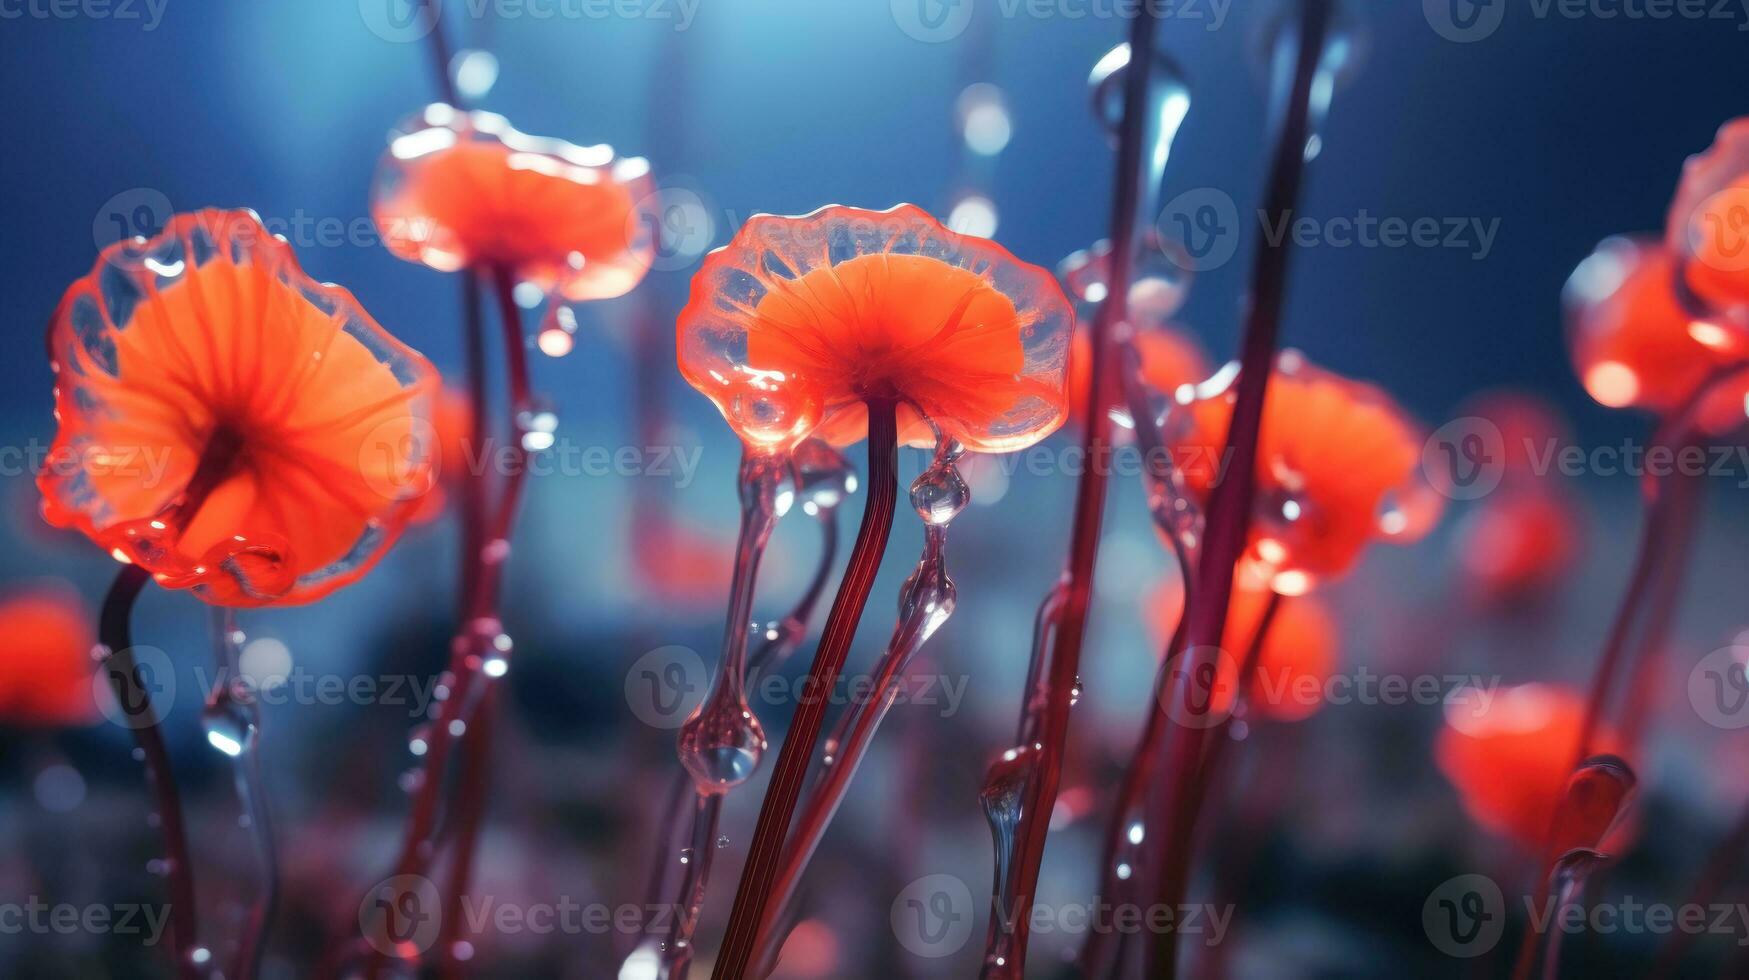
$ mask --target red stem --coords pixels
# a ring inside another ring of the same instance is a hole
[[[714,980],[740,980],[748,974],[754,943],[770,899],[782,848],[814,751],[832,689],[840,673],[878,571],[892,525],[897,495],[896,403],[885,400],[868,401],[868,492],[863,519],[838,591],[824,627],[814,661],[804,682],[802,698],[782,747],[762,805],[713,976]]]
[[[1207,528],[1198,576],[1199,600],[1187,613],[1190,623],[1187,658],[1195,659],[1201,651],[1218,649],[1224,633],[1236,563],[1247,543],[1255,488],[1257,446],[1267,388],[1274,367],[1291,250],[1287,241],[1259,241],[1251,293],[1251,305],[1243,337],[1236,397],[1227,435],[1224,478],[1211,491],[1207,511]],[[1302,185],[1311,126],[1313,84],[1321,66],[1331,14],[1331,0],[1303,0],[1291,86],[1287,91],[1262,212],[1271,222],[1283,220],[1295,210]],[[1167,761],[1169,823],[1160,826],[1165,865],[1156,893],[1159,905],[1171,908],[1181,905],[1187,886],[1192,842],[1183,831],[1196,821],[1194,783],[1208,732],[1207,728],[1175,726]],[[1156,932],[1151,951],[1151,975],[1176,977],[1178,930]],[[1196,702],[1191,680],[1200,673],[1187,663],[1176,695],[1187,709]]]
[[[1143,730],[1129,764],[1110,818],[1102,855],[1100,901],[1111,903],[1133,890],[1133,884],[1127,885],[1117,875],[1118,856],[1127,840],[1129,829],[1143,803],[1145,790],[1158,778],[1157,767],[1167,716],[1163,711],[1149,710],[1146,717]],[[1112,930],[1091,930],[1083,946],[1079,964],[1085,977],[1105,976],[1108,966],[1121,966],[1127,936]],[[1170,690],[1171,667],[1184,648],[1188,620],[1181,611],[1178,623],[1164,651],[1161,668],[1157,672],[1152,704],[1157,706]],[[1184,585],[1184,609],[1188,609],[1194,594],[1191,582],[1191,570],[1180,550],[1180,570]],[[1131,882],[1140,878],[1143,863],[1134,860],[1131,864]]]
[[[528,470],[524,419],[533,402],[520,311],[513,300],[514,280],[508,268],[496,267],[493,272],[499,306],[508,379],[512,456],[488,526],[474,542],[478,548],[470,616],[476,621],[498,621],[502,576],[508,554],[508,543]],[[454,959],[455,939],[462,925],[461,903],[471,879],[472,861],[488,791],[491,732],[498,713],[495,709],[497,685],[489,683],[472,718],[463,717],[466,728],[463,735],[464,767],[457,795],[456,836],[445,905],[454,911],[443,920],[441,948],[446,971],[455,976],[461,970]],[[484,661],[478,652],[464,661],[466,687],[471,687]],[[470,524],[488,511],[483,484],[476,491],[476,506]],[[464,676],[458,673],[458,693],[463,686]]]
[[[130,726],[140,752],[155,807],[165,858],[170,900],[167,912],[170,944],[178,975],[191,979],[200,976],[191,957],[198,931],[194,881],[175,776],[162,734],[162,722],[150,702],[150,687],[139,674],[133,654],[129,618],[136,599],[151,576],[142,566],[127,564],[119,572],[107,594],[100,613],[99,636],[101,645],[109,651],[104,663],[121,705],[130,715]]]
[[[487,470],[468,473],[468,479],[480,483],[467,497],[471,510],[465,517],[463,561],[473,571],[463,579],[471,586],[463,598],[462,621],[452,645],[450,691],[434,720],[422,771],[409,815],[407,831],[396,865],[396,875],[426,876],[436,854],[435,832],[443,798],[450,751],[459,740],[478,745],[486,717],[479,711],[475,684],[487,654],[481,643],[497,632],[498,591],[508,549],[507,540],[527,468],[520,418],[530,402],[525,346],[519,312],[512,297],[513,281],[508,269],[493,269],[503,328],[512,419],[511,458],[495,508],[486,490]],[[468,811],[483,805],[483,791],[460,794],[457,827],[477,829],[479,817]],[[447,959],[459,922],[444,921],[442,956]],[[468,869],[452,868],[452,884],[466,888]],[[369,972],[373,977],[380,968],[382,956],[373,954]],[[472,853],[472,841],[457,841],[458,852]],[[470,386],[477,392],[484,389],[477,370]],[[459,720],[463,732],[459,738],[451,733]],[[475,439],[483,439],[483,431],[476,430]],[[484,416],[476,406],[476,419]]]
[[[1131,59],[1125,74],[1125,97],[1110,223],[1112,240],[1107,299],[1101,304],[1090,332],[1092,359],[1083,440],[1084,466],[1078,479],[1068,555],[1062,580],[1045,602],[1061,602],[1054,623],[1039,622],[1052,628],[1046,664],[1029,664],[1029,678],[1045,678],[1043,692],[1030,688],[1023,693],[1022,729],[1035,729],[1039,750],[1036,773],[1026,782],[1016,833],[1018,846],[1014,862],[1013,907],[994,917],[991,930],[1012,929],[1002,967],[984,966],[1018,978],[1024,974],[1032,904],[1059,784],[1073,690],[1079,670],[1109,478],[1110,407],[1116,401],[1111,368],[1113,327],[1125,317],[1131,274],[1143,158],[1150,119],[1141,107],[1147,106],[1158,11],[1146,4],[1130,25]],[[1042,692],[1042,711],[1033,711]]]

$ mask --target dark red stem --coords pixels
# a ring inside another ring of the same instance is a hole
[[[167,912],[170,941],[178,975],[193,978],[201,973],[191,957],[198,939],[198,913],[193,872],[175,777],[162,732],[162,722],[151,701],[151,687],[140,674],[131,646],[131,610],[151,575],[144,567],[130,563],[123,566],[109,589],[99,613],[99,644],[107,651],[103,663],[139,749],[158,818],[171,901]],[[243,442],[230,429],[220,428],[210,434],[195,471],[166,521],[176,533],[186,526],[213,491],[229,476]]]
[[[812,758],[833,686],[837,681],[881,563],[893,521],[897,495],[897,443],[895,402],[871,400],[868,405],[868,492],[863,519],[842,580],[822,632],[820,643],[802,688],[802,697],[782,746],[760,812],[713,975],[714,980],[740,980],[748,974],[754,944],[769,903],[783,845]]]
[[[497,633],[497,605],[503,566],[508,555],[508,536],[527,468],[521,420],[530,402],[525,346],[520,315],[512,297],[513,281],[508,270],[494,269],[493,274],[500,305],[512,417],[511,456],[496,502],[486,490],[489,468],[467,474],[469,481],[480,484],[465,495],[471,509],[464,517],[464,566],[472,569],[463,578],[470,586],[462,601],[462,620],[453,643],[449,667],[450,689],[432,725],[426,756],[409,814],[407,831],[396,866],[396,875],[426,876],[436,854],[435,834],[444,796],[450,750],[459,741],[481,746],[486,715],[478,710],[480,698],[475,689],[484,660],[497,652],[483,649],[482,643]],[[477,830],[479,817],[468,810],[483,805],[484,791],[459,794],[456,826]],[[448,960],[460,921],[444,921],[442,958]],[[452,867],[451,886],[466,888],[468,869]],[[472,853],[472,841],[458,839],[458,853]],[[381,954],[372,957],[370,972],[374,976],[381,966]],[[460,739],[451,733],[458,721],[462,725]],[[483,380],[472,380],[470,387],[482,391]],[[475,439],[484,439],[483,430],[476,430]],[[476,408],[476,419],[485,415]]]
[[[1022,729],[1034,728],[1028,719],[1037,717],[1038,768],[1025,787],[1018,824],[1012,908],[1001,916],[1012,930],[1003,971],[1017,977],[1024,974],[1032,904],[1059,785],[1073,690],[1078,675],[1109,480],[1110,406],[1115,403],[1112,339],[1115,325],[1125,317],[1141,188],[1140,178],[1150,121],[1146,114],[1158,13],[1152,5],[1145,5],[1131,23],[1129,40],[1131,57],[1125,76],[1124,103],[1110,220],[1112,246],[1106,300],[1101,304],[1090,331],[1092,359],[1082,447],[1087,464],[1078,478],[1068,554],[1061,583],[1045,602],[1060,602],[1054,624],[1039,622],[1052,628],[1045,664],[1029,664],[1029,678],[1043,678],[1043,692],[1030,688],[1023,693]],[[1034,713],[1034,701],[1042,693],[1042,711]]]
[[[177,974],[189,979],[199,976],[191,955],[196,943],[197,919],[194,882],[179,797],[170,758],[162,734],[162,722],[151,703],[150,687],[140,675],[132,650],[130,620],[133,604],[151,576],[143,567],[129,563],[120,570],[107,594],[99,615],[99,641],[109,652],[104,663],[119,702],[129,716],[129,724],[141,755],[158,820],[170,897],[168,931]]]
[[[1266,238],[1258,243],[1248,314],[1242,342],[1236,397],[1227,435],[1224,473],[1209,495],[1206,531],[1198,575],[1199,601],[1187,611],[1189,623],[1187,658],[1220,647],[1228,613],[1236,562],[1245,549],[1250,526],[1256,474],[1257,445],[1267,389],[1275,361],[1291,254],[1288,240],[1270,241]],[[1313,84],[1322,64],[1331,15],[1331,0],[1302,0],[1297,36],[1298,46],[1276,136],[1262,213],[1272,224],[1294,213],[1300,196],[1311,129]],[[1153,824],[1163,832],[1164,864],[1156,894],[1159,905],[1170,908],[1180,906],[1187,887],[1192,843],[1183,830],[1194,823],[1194,783],[1209,729],[1176,725],[1166,760],[1170,822]],[[1178,931],[1169,928],[1154,934],[1150,960],[1151,976],[1176,976]],[[1176,696],[1186,708],[1194,708],[1193,680],[1199,673],[1191,663],[1182,673]]]

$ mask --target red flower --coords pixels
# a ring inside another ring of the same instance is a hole
[[[91,273],[69,286],[49,329],[58,425],[50,464],[37,479],[49,522],[79,529],[116,558],[146,567],[167,588],[189,588],[209,603],[242,606],[310,602],[361,577],[397,538],[429,484],[428,449],[419,438],[437,375],[425,360],[384,331],[344,288],[316,283],[302,272],[289,246],[269,234],[250,211],[206,211],[176,216],[156,238],[119,243],[103,251]]]
[[[1541,850],[1573,766],[1585,712],[1585,700],[1577,691],[1553,685],[1528,684],[1492,692],[1473,691],[1448,706],[1447,722],[1437,738],[1435,754],[1438,765],[1457,790],[1467,814],[1483,827],[1533,850]],[[1594,742],[1599,752],[1616,752],[1617,736],[1601,728]]]
[[[1282,355],[1268,389],[1258,443],[1255,507],[1244,571],[1248,581],[1267,584],[1284,595],[1302,595],[1319,581],[1346,571],[1373,539],[1411,540],[1431,529],[1441,509],[1441,499],[1425,481],[1420,464],[1424,440],[1421,431],[1381,390],[1308,365],[1299,354],[1289,351]],[[1166,435],[1191,491],[1203,500],[1220,477],[1237,368],[1222,372],[1196,391],[1196,398],[1174,410]]]
[[[1458,530],[1460,560],[1474,587],[1485,600],[1507,601],[1540,595],[1560,583],[1577,554],[1579,534],[1573,514],[1574,502],[1551,493],[1527,491],[1495,493],[1465,517]]]
[[[0,637],[5,637],[5,655],[0,658],[0,721],[13,725],[58,727],[82,725],[93,721],[98,707],[94,692],[92,649],[95,643],[89,614],[72,591],[49,587],[35,587],[0,599]]]
[[[1612,408],[1637,407],[1667,415],[1684,405],[1712,373],[1749,355],[1749,337],[1712,320],[1696,319],[1679,303],[1673,291],[1677,264],[1669,251],[1655,242],[1611,237],[1576,268],[1564,291],[1573,361],[1587,392],[1599,403]],[[1729,427],[1742,419],[1745,384],[1735,384],[1710,396],[1700,415],[1702,423],[1712,429]]]
[[[653,219],[646,211],[654,189],[647,160],[620,157],[607,145],[584,147],[518,133],[502,116],[432,104],[397,129],[380,163],[372,193],[373,215],[391,253],[442,271],[498,267],[508,269],[516,278],[571,301],[611,298],[628,293],[648,272],[654,256]]]
[[[1741,345],[1749,328],[1749,223],[1749,116],[1728,122],[1720,128],[1711,148],[1688,159],[1667,217],[1665,240],[1668,251],[1683,258],[1683,280],[1704,303],[1719,308],[1723,315],[1712,325],[1739,333],[1734,342]]]
[[[1026,447],[1052,432],[1066,416],[1066,376],[1071,315],[1067,301],[1046,271],[1017,260],[992,241],[955,234],[915,206],[901,205],[883,213],[833,205],[802,217],[755,216],[725,246],[706,257],[678,323],[679,364],[687,380],[712,399],[742,439],[756,445],[787,447],[814,433],[840,444],[864,437],[867,400],[898,401],[901,439],[932,443],[926,418],[973,451],[1002,452]]]

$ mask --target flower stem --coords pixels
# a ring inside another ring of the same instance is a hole
[[[713,976],[717,980],[740,980],[748,974],[756,934],[765,917],[784,842],[818,738],[831,690],[838,678],[883,557],[894,516],[897,493],[897,460],[896,403],[871,400],[868,404],[868,492],[863,519],[813,661],[802,688],[802,697],[779,755],[760,813]]]
[[[1188,608],[1187,662],[1173,695],[1185,708],[1195,711],[1194,679],[1202,675],[1197,662],[1222,642],[1237,561],[1247,545],[1255,487],[1258,440],[1267,389],[1274,368],[1291,251],[1286,241],[1259,242],[1241,350],[1237,392],[1227,435],[1224,478],[1211,490],[1207,511],[1207,528],[1198,570],[1198,601]],[[1284,220],[1296,209],[1304,176],[1307,144],[1313,130],[1315,84],[1323,66],[1332,0],[1301,0],[1297,28],[1284,38],[1277,62],[1278,125],[1262,213],[1272,222]],[[1184,831],[1195,821],[1195,781],[1208,729],[1183,725],[1175,727],[1166,759],[1168,783],[1162,813],[1170,818],[1160,829],[1164,860],[1156,893],[1159,907],[1175,908],[1181,904],[1187,887],[1192,841]],[[1156,932],[1150,952],[1150,976],[1176,977],[1178,930]]]
[[[511,454],[496,501],[487,490],[488,472],[469,473],[463,535],[464,591],[459,629],[452,643],[447,696],[439,707],[409,814],[407,830],[396,865],[395,875],[426,877],[437,853],[435,835],[444,801],[450,751],[465,739],[473,751],[484,751],[488,715],[480,710],[487,697],[477,686],[487,659],[506,657],[510,644],[500,622],[498,608],[502,571],[510,552],[508,539],[527,469],[527,455],[523,443],[525,416],[531,399],[520,313],[512,299],[513,279],[508,269],[492,269],[501,314],[512,424]],[[471,856],[480,817],[472,811],[485,804],[481,786],[456,795],[455,825],[468,831],[465,841],[458,832],[457,853]],[[473,337],[468,338],[471,392],[484,391],[482,359]],[[460,921],[443,922],[442,958],[449,959]],[[466,890],[469,867],[452,867],[451,885]],[[370,975],[375,976],[383,961],[380,953],[371,957]],[[475,398],[475,420],[483,419],[482,400]],[[475,438],[483,438],[483,428],[476,428]]]
[[[153,798],[162,845],[170,898],[167,911],[170,946],[176,961],[176,973],[188,979],[200,975],[192,958],[198,930],[194,880],[175,777],[162,733],[162,722],[151,702],[152,685],[142,676],[132,650],[130,618],[135,601],[150,577],[145,567],[128,563],[119,571],[104,600],[99,619],[99,642],[104,651],[103,663],[136,742]]]
[[[787,844],[786,853],[760,933],[756,963],[774,962],[781,942],[780,930],[801,878],[842,801],[854,776],[892,702],[898,683],[920,648],[951,615],[957,594],[945,567],[945,543],[948,521],[926,524],[923,551],[915,570],[901,590],[899,619],[887,646],[875,667],[870,693],[863,699],[853,701],[828,738],[816,781]],[[934,470],[953,467],[944,446],[938,450]]]
[[[821,533],[820,553],[814,574],[797,603],[782,619],[769,623],[761,633],[763,640],[748,658],[746,667],[749,680],[789,656],[805,636],[807,627],[831,574],[837,553],[837,527],[835,506],[818,508],[814,516]],[[657,849],[645,890],[647,908],[659,907],[667,892],[668,871],[673,854],[698,836],[696,827],[688,830],[684,838],[676,839],[687,813],[698,813],[694,782],[688,771],[682,766],[676,771],[666,797],[656,841]],[[649,947],[654,938],[647,930],[642,945]],[[708,836],[714,841],[716,834],[714,822]]]
[[[266,938],[278,904],[279,870],[267,790],[261,759],[262,721],[258,696],[241,672],[235,611],[228,607],[214,607],[212,624],[218,682],[208,696],[206,711],[210,741],[229,757],[234,768],[237,792],[256,852],[261,882],[238,940],[231,976],[251,980],[259,974]],[[215,739],[214,730],[224,736]]]
[[[1151,121],[1146,111],[1159,11],[1146,6],[1131,22],[1129,43],[1132,56],[1125,76],[1123,113],[1110,225],[1112,246],[1106,300],[1101,304],[1090,331],[1092,358],[1082,449],[1088,462],[1077,481],[1068,555],[1062,580],[1045,599],[1051,615],[1040,614],[1028,689],[1024,692],[1020,726],[1023,737],[1011,752],[1038,745],[1033,772],[1024,781],[1014,833],[1016,856],[994,890],[1009,897],[1013,905],[992,918],[984,970],[985,977],[1019,977],[1024,974],[1031,909],[1060,777],[1061,759],[1066,741],[1072,693],[1079,670],[1109,478],[1110,406],[1114,401],[1111,340],[1117,323],[1125,319],[1137,223],[1145,143]],[[1001,948],[1000,965],[992,951]]]
[[[685,980],[693,957],[693,938],[708,885],[723,797],[752,775],[765,748],[764,734],[746,699],[749,636],[753,628],[752,609],[761,562],[778,518],[776,495],[782,472],[794,465],[790,456],[760,451],[744,445],[737,489],[741,510],[722,647],[713,684],[706,697],[682,725],[677,742],[678,759],[693,781],[693,814],[679,858],[681,868],[675,904],[680,911],[674,933],[664,944],[649,936],[633,955],[653,958],[657,980]]]

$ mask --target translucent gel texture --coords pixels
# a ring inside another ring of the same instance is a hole
[[[1553,685],[1530,684],[1498,690],[1485,709],[1474,693],[1447,706],[1447,723],[1437,737],[1434,754],[1438,765],[1457,790],[1466,812],[1481,826],[1533,850],[1540,850],[1573,765],[1585,708],[1583,695],[1574,690]],[[1618,739],[1606,729],[1595,740],[1600,752],[1615,752]]]
[[[430,486],[428,402],[437,385],[436,371],[418,354],[393,338],[341,287],[316,283],[301,271],[289,246],[269,234],[251,212],[211,210],[176,216],[157,238],[116,243],[101,254],[92,272],[69,287],[48,330],[58,426],[50,463],[38,479],[48,521],[84,532],[115,557],[141,564],[165,587],[190,589],[207,602],[223,605],[295,604],[314,600],[361,577],[395,540]],[[215,434],[237,446],[202,505],[179,521],[172,517]]]
[[[1311,366],[1291,350],[1280,357],[1268,391],[1258,445],[1254,514],[1243,568],[1245,584],[1266,585],[1285,595],[1301,595],[1324,579],[1346,572],[1373,538],[1413,541],[1432,529],[1442,509],[1440,496],[1426,481],[1421,464],[1425,434],[1382,390]],[[1238,371],[1231,367],[1195,390],[1196,398],[1173,409],[1166,437],[1190,490],[1203,501],[1219,478]]]
[[[954,234],[915,206],[901,205],[882,213],[833,205],[803,217],[755,216],[724,247],[707,255],[678,323],[679,363],[687,380],[713,400],[744,441],[784,448],[813,433],[839,446],[866,436],[866,398],[898,399],[900,438],[914,445],[935,445],[924,415],[971,451],[1004,452],[1027,447],[1054,431],[1067,415],[1066,387],[1072,312],[1047,271],[1022,262],[991,241]]]
[[[389,150],[381,157],[372,190],[372,212],[388,249],[397,256],[443,271],[506,266],[517,279],[572,302],[623,296],[641,281],[653,261],[655,217],[649,210],[656,191],[648,163],[641,158],[619,158],[608,145],[585,147],[519,133],[501,116],[434,104],[403,123],[391,136]]]
[[[1697,320],[1679,304],[1674,289],[1675,261],[1670,251],[1655,241],[1617,237],[1606,240],[1576,268],[1563,291],[1571,352],[1576,372],[1593,399],[1610,408],[1640,408],[1666,415],[1683,406],[1712,372],[1749,356],[1749,343],[1732,330],[1713,321]],[[1745,386],[1732,384],[1710,397],[1700,413],[1700,422],[1710,430],[1728,427],[1741,419]]]
[[[1724,123],[1709,149],[1688,159],[1666,220],[1666,245],[1673,254],[1682,258],[1687,283],[1701,298],[1727,312],[1718,322],[1740,333],[1749,332],[1749,116]]]

